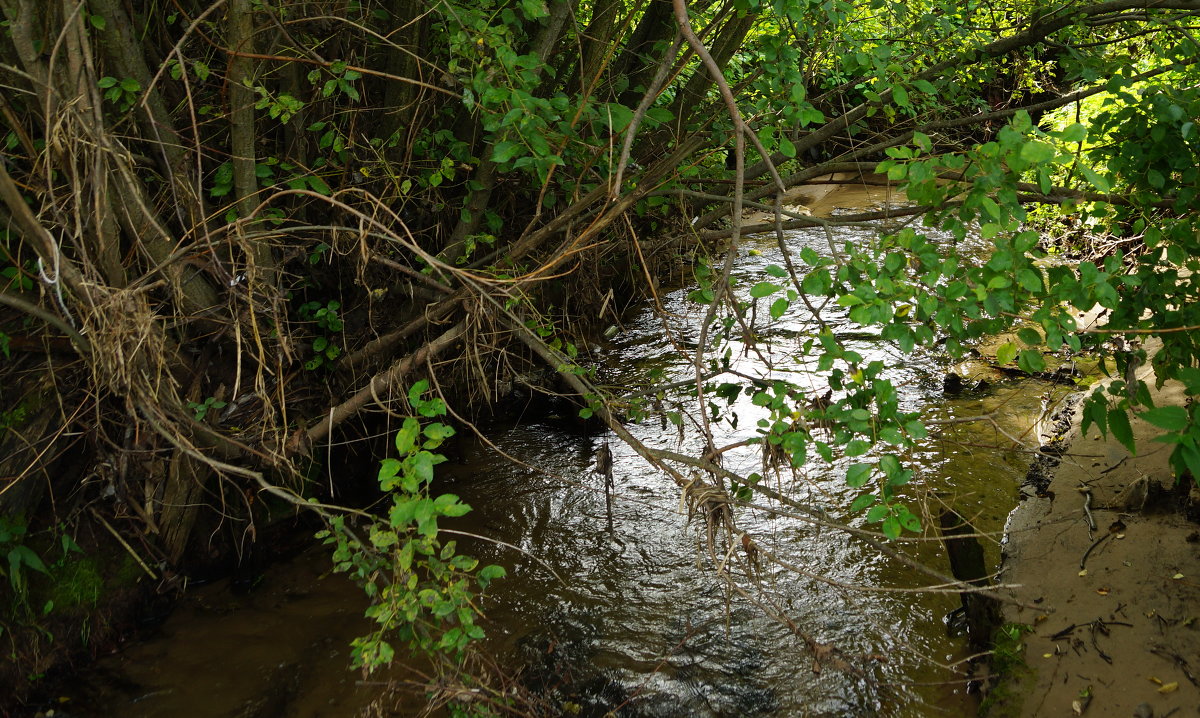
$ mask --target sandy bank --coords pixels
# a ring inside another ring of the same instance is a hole
[[[1200,516],[1200,492],[1193,487],[1177,487],[1168,460],[1172,447],[1152,440],[1163,432],[1137,419],[1132,422],[1139,454],[1132,456],[1115,438],[1102,439],[1093,427],[1088,436],[1079,436],[1079,408],[1075,408],[1072,427],[1063,438],[1068,447],[1057,466],[1043,466],[1030,475],[1042,486],[1028,485],[1008,524],[1001,581],[1022,586],[1015,593],[1029,608],[1007,608],[1005,620],[1033,627],[1023,638],[1025,662],[1031,670],[999,685],[990,715],[1049,716],[1195,716],[1200,714],[1200,525],[1187,518]],[[1152,393],[1156,405],[1182,405],[1185,399],[1181,386],[1169,383]],[[1153,388],[1154,376],[1147,366],[1138,375]]]

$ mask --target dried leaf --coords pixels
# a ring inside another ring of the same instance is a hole
[[[1157,691],[1162,694],[1166,694],[1171,693],[1177,690],[1179,686],[1178,682],[1170,682],[1162,685]]]

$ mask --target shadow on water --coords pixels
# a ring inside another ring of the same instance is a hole
[[[852,670],[816,669],[812,654],[794,633],[727,589],[703,559],[702,532],[681,513],[679,488],[609,436],[570,429],[557,419],[489,429],[489,437],[522,463],[508,462],[482,443],[466,443],[460,463],[445,466],[439,489],[458,493],[475,509],[459,527],[520,547],[517,553],[492,543],[462,540],[463,550],[509,569],[509,578],[495,583],[485,603],[491,651],[508,666],[522,666],[526,684],[579,715],[667,716],[959,716],[974,711],[960,675],[948,666],[964,657],[963,639],[948,636],[943,619],[958,603],[952,594],[888,592],[923,585],[921,576],[848,540],[845,535],[769,511],[739,513],[738,522],[761,545],[812,575],[765,567],[757,577],[758,588],[799,626],[836,650]],[[342,578],[324,575],[329,558],[316,551],[268,572],[263,588],[237,599],[215,586],[201,589],[162,627],[162,634],[100,663],[79,692],[104,711],[88,715],[161,716],[354,716],[376,693],[346,670],[349,639],[365,630],[360,593]],[[919,469],[908,498],[918,501],[937,493],[982,531],[998,537],[1030,458],[989,427],[946,424],[942,434],[931,438],[908,457]],[[1011,435],[1021,434],[1046,411],[1046,384],[993,377],[989,388],[944,396],[945,361],[932,353],[903,354],[831,311],[825,320],[865,357],[882,360],[907,409],[941,420],[996,412]],[[637,387],[653,372],[670,380],[689,377],[690,365],[667,341],[694,342],[697,310],[679,289],[661,296],[670,323],[645,310],[602,350],[601,380],[613,386]],[[766,477],[778,489],[861,525],[863,520],[840,515],[856,494],[844,484],[845,466],[810,462],[795,472]],[[814,328],[802,319],[767,324],[759,339],[788,370],[810,382],[813,397],[825,390],[820,372],[789,355]],[[745,287],[780,257],[773,238],[749,238],[736,270]],[[655,447],[695,451],[697,434],[655,421],[629,427],[640,439]],[[758,409],[745,397],[730,407],[739,420],[720,424],[723,443],[753,436]],[[614,459],[613,529],[609,532],[603,478],[592,469],[597,449],[607,441]],[[831,192],[827,205],[873,207],[887,199],[867,188]],[[901,545],[916,559],[947,571],[939,541],[930,533],[927,541]],[[789,232],[789,248],[830,252],[824,231]],[[731,336],[729,342],[738,370],[769,377],[752,353]],[[725,457],[725,467],[745,474],[762,469],[757,457],[732,450]],[[838,242],[868,238],[869,232],[839,229]],[[984,549],[995,566],[999,541],[987,540]],[[668,409],[685,401],[684,390],[663,400]]]

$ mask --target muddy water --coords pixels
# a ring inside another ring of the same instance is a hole
[[[943,618],[958,602],[953,595],[909,592],[924,579],[838,533],[768,511],[740,511],[737,521],[757,542],[802,572],[771,568],[738,582],[821,642],[835,646],[849,670],[815,669],[812,656],[796,636],[757,607],[730,592],[699,556],[702,533],[680,510],[680,489],[609,436],[574,432],[561,419],[512,426],[500,435],[499,447],[522,463],[506,462],[484,445],[469,446],[462,464],[445,467],[442,490],[457,492],[476,509],[463,527],[517,546],[519,553],[489,543],[463,543],[482,560],[506,565],[511,577],[496,583],[487,601],[491,649],[515,663],[539,665],[548,675],[569,671],[577,680],[561,691],[581,705],[622,704],[645,715],[677,716],[810,715],[964,715],[974,710],[952,665],[962,659],[962,639],[948,636]],[[348,640],[364,630],[359,593],[339,578],[323,575],[328,559],[317,552],[268,573],[263,588],[239,599],[216,586],[200,590],[164,626],[162,635],[101,663],[85,691],[96,715],[155,716],[352,716],[378,692],[345,669]],[[919,471],[909,488],[914,502],[936,493],[982,530],[998,535],[1037,441],[1027,434],[1022,448],[983,424],[949,424],[910,456]],[[1004,383],[964,398],[946,399],[941,379],[950,368],[937,355],[906,355],[852,326],[832,309],[823,318],[866,358],[883,360],[906,405],[937,421],[994,412],[1010,436],[1022,435],[1063,392],[1039,382]],[[601,381],[616,387],[636,387],[654,372],[670,380],[689,377],[688,357],[671,346],[694,346],[698,312],[681,289],[661,296],[665,315],[647,311],[631,318],[601,351]],[[844,482],[845,466],[817,462],[766,481],[837,518],[854,495]],[[759,341],[771,346],[776,368],[811,383],[816,396],[824,390],[819,372],[788,356],[815,327],[801,319],[764,325]],[[748,238],[736,270],[744,288],[764,278],[763,267],[781,261],[773,238]],[[655,422],[629,427],[652,446],[696,452],[697,432]],[[739,419],[717,426],[719,444],[752,437],[758,410],[746,398],[732,407]],[[877,190],[840,188],[813,210],[877,206],[889,200]],[[602,478],[593,471],[595,451],[606,442],[613,452],[615,489],[610,532]],[[731,337],[732,367],[745,374],[771,376],[761,360]],[[902,544],[909,555],[948,572],[937,540]],[[788,232],[789,248],[830,252],[825,232]],[[743,474],[762,470],[758,457],[735,450],[725,454],[725,467]],[[835,242],[870,240],[870,229],[838,229]],[[682,392],[663,399],[668,409],[687,400]],[[992,562],[998,557],[997,543],[984,539]]]

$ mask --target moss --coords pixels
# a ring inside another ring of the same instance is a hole
[[[993,636],[993,651],[991,657],[992,679],[990,689],[979,709],[979,715],[991,718],[1007,718],[1020,715],[1024,698],[1036,675],[1034,669],[1025,661],[1023,635],[1032,630],[1031,626],[1015,623],[1007,623],[997,628]]]
[[[140,565],[127,553],[123,553],[110,579],[110,587],[115,588],[121,588],[135,585],[145,574]]]
[[[105,582],[95,562],[89,558],[83,557],[68,561],[62,566],[54,570],[54,578],[47,591],[47,599],[54,602],[55,610],[70,610],[76,608],[91,608],[97,605],[101,596],[105,589]]]
[[[0,430],[12,428],[18,428],[25,423],[27,416],[27,409],[24,405],[19,405],[12,410],[0,411]]]

